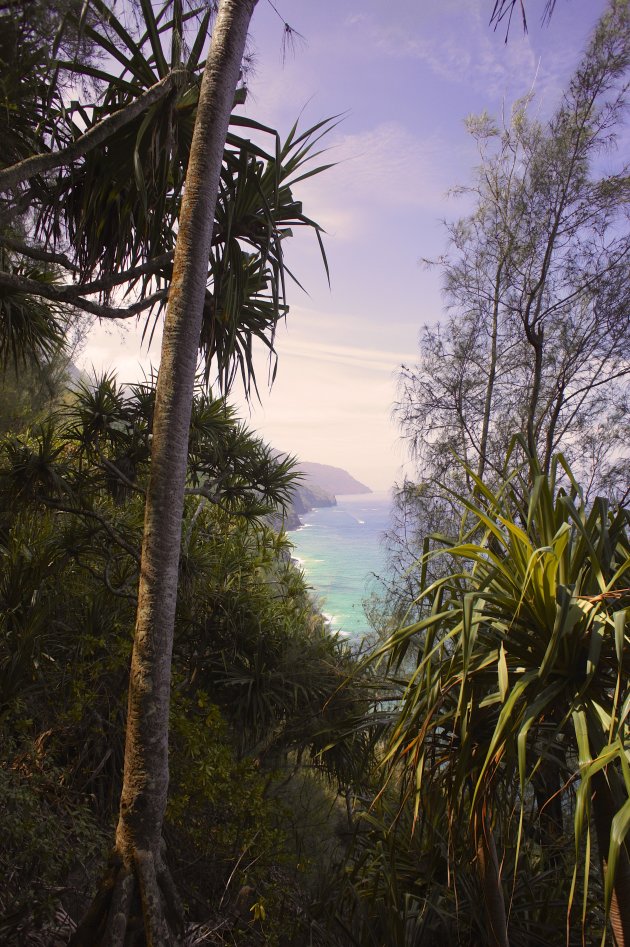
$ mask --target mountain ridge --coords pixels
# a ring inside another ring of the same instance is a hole
[[[296,469],[302,476],[294,486],[293,501],[280,521],[285,530],[294,530],[303,525],[300,517],[314,508],[337,506],[336,495],[373,493],[369,487],[359,481],[343,468],[309,461],[298,461]]]
[[[358,480],[343,468],[311,461],[299,461],[298,466],[299,470],[304,473],[306,482],[313,484],[334,496],[349,494],[352,495],[369,493],[373,492],[370,488]]]

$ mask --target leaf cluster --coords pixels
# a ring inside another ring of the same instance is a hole
[[[437,848],[454,885],[446,903],[469,885],[477,883],[466,867],[475,861],[479,824],[491,825],[499,846],[505,884],[511,887],[511,942],[518,943],[519,914],[529,913],[528,929],[547,926],[559,922],[558,905],[563,903],[582,928],[598,923],[602,931],[611,900],[616,862],[626,857],[630,783],[627,754],[630,658],[627,612],[630,563],[630,522],[627,511],[611,509],[603,498],[587,504],[564,458],[557,456],[546,474],[533,458],[528,468],[493,490],[468,469],[475,493],[456,497],[465,513],[461,535],[427,550],[418,567],[425,582],[428,562],[443,555],[456,567],[423,586],[422,618],[396,630],[374,655],[401,678],[404,690],[399,704],[393,706],[387,747],[382,806],[366,816],[372,842],[359,848],[358,865],[369,865],[368,875],[358,874],[363,884],[372,876],[381,900],[391,870],[402,885],[400,897],[411,897],[418,924],[429,925],[434,887],[437,856],[409,887],[404,870],[407,848],[428,854]],[[531,872],[555,874],[561,863],[564,885],[533,894]],[[404,842],[404,833],[417,834],[417,842]],[[384,832],[396,836],[389,847]],[[377,850],[389,861],[378,863]]]
[[[165,306],[170,282],[179,211],[195,121],[201,71],[211,31],[211,9],[197,10],[181,0],[167,0],[157,7],[145,0],[134,9],[120,11],[103,0],[94,0],[78,8],[71,4],[59,16],[58,35],[42,50],[46,100],[40,87],[29,93],[32,70],[21,59],[13,61],[6,85],[6,118],[21,161],[7,158],[0,183],[11,224],[0,239],[13,248],[14,264],[7,258],[0,270],[3,306],[0,324],[16,352],[47,352],[46,322],[35,318],[38,305],[45,313],[44,300],[106,318],[125,318],[145,312],[149,317],[144,330],[151,337]],[[206,374],[226,393],[237,375],[241,375],[247,394],[256,389],[253,345],[258,339],[273,357],[276,324],[287,313],[286,282],[294,277],[284,261],[284,244],[297,227],[314,232],[326,266],[320,226],[306,215],[293,189],[300,181],[328,167],[305,165],[318,155],[317,143],[335,122],[324,121],[301,133],[294,126],[284,143],[272,128],[234,113],[225,149],[207,278],[207,294],[199,346]],[[9,305],[32,306],[31,335],[21,337],[10,318]],[[60,327],[59,317],[49,307],[48,333]],[[14,28],[29,36],[28,18],[18,19]],[[68,37],[78,37],[74,55],[69,55]],[[78,97],[69,100],[64,90],[69,81]],[[245,102],[245,85],[237,93],[235,107]],[[34,258],[47,266],[32,267]]]

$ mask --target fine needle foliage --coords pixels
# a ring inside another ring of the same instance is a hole
[[[630,329],[630,232],[628,228],[628,175],[623,143],[626,132],[630,54],[630,9],[626,0],[614,0],[607,7],[555,111],[545,122],[533,115],[536,98],[532,92],[515,102],[509,114],[497,121],[486,113],[467,119],[466,125],[476,144],[479,160],[468,185],[455,189],[472,199],[472,211],[447,227],[448,241],[446,254],[426,263],[438,267],[442,278],[443,314],[421,329],[418,361],[401,366],[396,416],[411,451],[415,472],[398,490],[397,523],[389,539],[397,575],[390,599],[404,606],[419,593],[407,568],[417,558],[425,536],[436,531],[456,532],[459,510],[449,490],[461,494],[475,489],[467,470],[499,489],[511,438],[519,431],[526,435],[529,454],[536,454],[545,472],[554,454],[564,454],[589,500],[599,495],[627,503],[630,402],[628,396]],[[512,450],[512,465],[516,468],[523,458]],[[432,574],[446,563],[445,559],[431,563]],[[452,464],[453,450],[466,464]]]

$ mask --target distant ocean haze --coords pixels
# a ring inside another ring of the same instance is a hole
[[[315,509],[301,517],[304,525],[288,534],[294,545],[294,557],[299,561],[316,600],[331,624],[332,629],[350,638],[359,640],[370,631],[363,607],[363,600],[375,589],[374,575],[383,575],[386,569],[386,558],[381,538],[390,524],[391,496],[389,491],[357,495],[337,496],[337,506]]]

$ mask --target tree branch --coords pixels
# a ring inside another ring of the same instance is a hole
[[[41,500],[45,506],[58,512],[63,512],[81,517],[85,517],[96,520],[115,543],[123,549],[140,565],[140,555],[137,549],[123,539],[115,528],[110,525],[104,517],[93,511],[85,509],[68,506],[58,503],[55,499],[42,497]]]
[[[115,287],[145,274],[153,274],[164,266],[172,262],[174,254],[172,250],[151,259],[145,263],[119,273],[115,273],[97,280],[84,284],[68,285],[64,288],[71,297],[75,293],[82,296],[100,292],[106,292]]]
[[[76,565],[87,572],[99,581],[104,581],[107,588],[114,596],[125,598],[133,602],[137,602],[137,595],[130,592],[122,591],[124,586],[117,590],[111,583],[108,572],[109,560],[105,567],[105,572],[101,574],[89,564],[76,557]]]
[[[239,516],[247,519],[251,518],[252,514],[246,510],[230,509],[219,499],[217,494],[202,486],[196,487],[185,488],[184,493],[185,496],[198,496],[203,498],[219,509],[223,512],[230,516]],[[269,504],[265,504],[261,499],[261,506],[269,507]],[[269,512],[272,512],[270,507]],[[262,513],[259,515],[266,515]]]
[[[139,493],[144,496],[146,496],[146,490],[127,477],[118,467],[115,463],[104,457],[100,449],[98,452],[100,462],[104,469],[112,474],[131,490]]]
[[[42,155],[34,155],[0,171],[0,191],[4,192],[37,175],[72,163],[103,143],[114,133],[134,120],[146,110],[167,95],[180,78],[186,74],[186,70],[179,69],[174,71],[147,90],[140,96],[129,104],[98,123],[61,151]]]
[[[103,319],[123,319],[132,317],[151,307],[156,303],[166,300],[168,293],[167,289],[157,291],[142,299],[128,307],[118,308],[100,304],[92,300],[87,299],[80,295],[81,290],[96,291],[88,288],[96,284],[86,284],[86,286],[75,286],[71,284],[63,286],[59,286],[21,277],[11,273],[0,271],[0,287],[24,294],[37,296],[59,303],[66,303]],[[117,284],[112,281],[112,286]]]
[[[64,254],[47,251],[39,247],[32,247],[15,238],[5,234],[0,236],[0,243],[9,248],[21,254],[37,261],[59,265],[78,274],[80,267]]]

